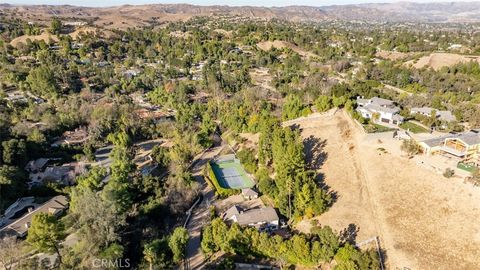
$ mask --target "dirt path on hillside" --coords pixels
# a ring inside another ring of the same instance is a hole
[[[328,212],[316,218],[322,225],[328,225],[339,231],[354,223],[358,229],[356,240],[360,242],[373,236],[379,236],[382,247],[386,251],[387,269],[405,268],[415,269],[480,269],[480,224],[480,190],[459,180],[447,179],[416,164],[412,161],[398,155],[399,142],[389,138],[378,140],[369,140],[346,114],[340,111],[333,116],[328,115],[299,123],[308,148],[319,151],[314,142],[321,143],[323,161],[319,163],[320,172],[324,174],[324,181],[338,196],[337,201]],[[310,221],[302,221],[297,226],[298,230],[308,232],[310,228]],[[384,153],[379,148],[388,149]]]

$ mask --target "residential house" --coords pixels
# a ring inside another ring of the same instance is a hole
[[[151,119],[156,123],[164,122],[165,121],[172,120],[176,117],[174,111],[168,111],[166,112],[162,110],[151,109],[143,108],[142,108],[140,109],[135,110],[135,112],[141,120],[142,119]]]
[[[76,177],[86,172],[86,165],[82,163],[70,163],[68,164],[64,164],[60,166],[50,166],[46,168],[43,172],[30,173],[30,182],[28,182],[29,187],[38,186],[48,182],[54,182],[65,185],[73,185]]]
[[[437,153],[456,158],[465,163],[472,164],[480,167],[480,129],[476,129],[465,132],[456,134],[450,134],[434,138],[421,141],[419,143],[423,153],[429,155]]]
[[[138,76],[141,72],[140,70],[136,69],[131,69],[123,71],[123,76],[128,79],[132,79],[134,77]]]
[[[67,21],[62,23],[64,24],[62,25],[69,26],[83,26],[87,24],[87,22],[81,21]]]
[[[358,107],[356,109],[364,118],[371,119],[384,123],[396,125],[403,123],[404,119],[400,114],[399,116],[400,108],[396,107],[393,101],[381,98],[375,97],[369,99],[365,99],[358,97],[357,102]],[[378,114],[378,118],[374,117]]]
[[[243,188],[241,192],[242,195],[245,199],[250,200],[258,198],[258,192],[250,188]]]
[[[54,197],[43,204],[36,207],[32,207],[28,208],[27,213],[24,215],[14,220],[6,226],[0,229],[0,237],[8,235],[13,235],[22,238],[26,236],[32,220],[33,216],[39,213],[48,213],[56,216],[60,216],[65,210],[68,206],[67,198],[63,195],[59,195]]]
[[[147,95],[140,93],[136,92],[129,95],[132,99],[134,102],[134,103],[143,108],[150,109],[157,109],[158,107],[151,104],[148,99]]]
[[[88,129],[85,127],[79,127],[72,131],[67,131],[63,133],[61,138],[53,143],[51,147],[57,147],[61,145],[81,145],[86,142],[89,138]]]
[[[270,207],[251,209],[245,211],[238,206],[234,205],[225,212],[223,216],[224,220],[233,222],[237,223],[241,226],[247,226],[256,228],[261,231],[271,231],[279,229],[280,224],[278,215],[274,208]]]
[[[28,172],[33,173],[37,173],[45,169],[46,166],[50,159],[46,158],[40,158],[35,160],[29,161],[25,167],[25,170]]]
[[[5,210],[3,215],[0,215],[0,228],[1,228],[11,223],[15,216],[19,213],[26,208],[28,208],[36,205],[35,202],[35,198],[31,196],[29,197],[23,197],[18,199]]]
[[[413,115],[417,114],[422,115],[427,117],[431,117],[433,112],[435,112],[435,116],[438,120],[448,122],[456,121],[456,117],[453,115],[451,111],[445,110],[438,110],[438,111],[432,108],[428,107],[415,107],[410,110],[410,113]]]

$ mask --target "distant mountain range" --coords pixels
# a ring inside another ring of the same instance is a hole
[[[244,6],[240,7],[220,6],[199,6],[184,4],[129,5],[100,8],[71,6],[67,5],[59,6],[37,5],[18,5],[0,4],[0,14],[21,16],[24,20],[35,21],[48,21],[51,17],[56,16],[64,18],[89,20],[98,25],[110,28],[122,28],[145,25],[155,21],[159,22],[185,20],[195,16],[210,16],[221,15],[271,19],[275,18],[284,20],[295,21],[351,20],[378,22],[480,22],[480,2],[421,3],[407,2],[392,3],[345,5],[340,5],[319,7],[301,6],[275,7],[256,7]]]

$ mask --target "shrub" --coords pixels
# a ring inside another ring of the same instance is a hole
[[[454,170],[450,168],[446,168],[445,172],[443,174],[444,177],[449,178],[453,177],[455,173],[455,171]]]
[[[237,155],[245,169],[248,173],[253,174],[256,172],[257,166],[257,162],[256,160],[254,151],[250,149],[241,149],[237,154]]]

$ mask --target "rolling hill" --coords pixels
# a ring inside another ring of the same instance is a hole
[[[304,21],[345,20],[351,21],[390,22],[480,22],[480,2],[423,3],[403,2],[396,3],[345,5],[339,5],[318,7],[302,6],[272,7],[260,7],[242,6],[238,7],[224,6],[198,6],[186,4],[163,4],[141,5],[128,5],[98,8],[66,5],[53,6],[45,5],[18,5],[0,4],[0,15],[6,16],[11,15],[21,16],[27,21],[46,22],[55,16],[70,20],[79,19],[92,22],[96,25],[108,28],[124,28],[148,25],[153,22],[157,23],[189,19],[195,16],[234,16],[265,19],[279,19],[297,22]]]

